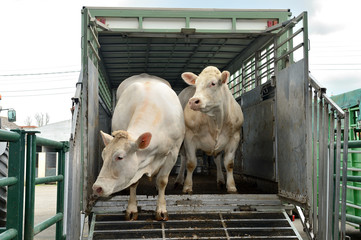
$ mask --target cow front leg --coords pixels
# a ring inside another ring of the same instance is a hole
[[[167,221],[168,219],[168,214],[166,208],[165,191],[168,181],[168,175],[166,176],[158,174],[156,181],[157,186],[158,190],[157,208],[156,211],[155,219],[158,221]]]
[[[234,154],[226,154],[224,160],[224,164],[226,169],[227,175],[227,182],[226,184],[227,188],[227,192],[230,193],[237,193],[237,189],[235,185],[234,177],[233,177],[234,159]]]
[[[192,180],[193,172],[197,165],[196,150],[196,149],[192,143],[188,144],[187,145],[185,140],[186,154],[186,162],[187,160],[186,167],[187,171],[186,172],[186,177],[183,188],[183,193],[187,193],[190,194],[193,192],[192,187],[193,183]]]
[[[223,188],[225,184],[224,176],[223,174],[222,167],[221,163],[222,153],[219,153],[214,159],[215,165],[216,163],[217,173],[217,184],[218,188]]]
[[[139,182],[136,183],[130,186],[130,194],[128,204],[125,215],[125,219],[129,221],[137,220],[138,218],[138,213],[136,195],[136,190]]]
[[[227,182],[226,184],[228,193],[237,193],[237,189],[235,183],[233,175],[234,163],[235,153],[238,146],[239,140],[239,135],[237,139],[237,136],[236,136],[233,141],[230,142],[226,150],[225,149],[224,161],[224,165],[226,169],[227,177]]]

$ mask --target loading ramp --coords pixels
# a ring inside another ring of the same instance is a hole
[[[93,209],[93,215],[88,239],[209,239],[302,239],[285,211],[291,206],[284,205],[276,194],[201,194],[197,195],[170,195],[166,196],[169,221],[154,221],[154,211],[156,207],[156,196],[151,196],[143,195],[137,196],[139,213],[138,220],[134,221],[126,221],[124,215],[125,210],[128,202],[128,196],[123,195],[115,196],[110,199],[98,200]]]

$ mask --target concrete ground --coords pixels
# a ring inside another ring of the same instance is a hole
[[[55,184],[49,185],[45,184],[43,185],[37,185],[35,188],[35,208],[34,213],[35,216],[34,221],[35,225],[36,225],[55,215],[56,213],[56,204],[57,188]],[[36,240],[48,240],[55,239],[55,224],[49,228],[38,234],[33,238]]]
[[[35,217],[34,222],[35,220],[35,225],[55,215],[56,211],[56,198],[57,192],[56,185],[38,185],[35,189]],[[53,226],[38,234],[33,238],[36,240],[48,240],[55,239],[55,224]],[[351,237],[351,240],[361,240],[361,234],[360,230],[349,226],[347,228],[347,235]],[[303,239],[307,240],[307,236],[303,231],[303,227],[300,221],[297,218],[294,223],[294,224]]]

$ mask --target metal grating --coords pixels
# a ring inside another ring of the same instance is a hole
[[[253,195],[238,194],[234,195],[173,195],[167,196],[167,206],[170,221],[162,222],[154,220],[154,212],[156,201],[156,197],[148,197],[144,195],[138,197],[139,217],[137,221],[125,221],[123,212],[127,204],[128,196],[117,196],[105,201],[99,201],[94,208],[93,220],[91,226],[89,239],[301,239],[287,215],[280,201],[276,195]]]

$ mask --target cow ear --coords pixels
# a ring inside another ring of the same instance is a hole
[[[143,149],[147,148],[150,143],[152,136],[153,135],[149,132],[145,132],[147,133],[144,133],[140,136],[139,137],[136,142],[136,146],[137,145],[139,149]]]
[[[103,141],[105,146],[106,146],[111,142],[109,141],[113,140],[113,136],[110,135],[105,133],[102,131],[100,131],[102,138]]]
[[[221,80],[223,84],[228,82],[229,76],[230,76],[230,72],[228,71],[223,71],[221,75]]]
[[[184,81],[189,85],[195,85],[195,82],[198,76],[196,74],[189,72],[184,72],[181,76]]]

